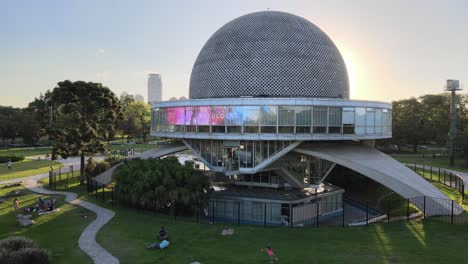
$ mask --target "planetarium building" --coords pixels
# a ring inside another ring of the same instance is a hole
[[[427,196],[431,197],[446,198],[441,192],[405,166],[373,148],[376,139],[392,138],[392,105],[381,102],[350,100],[348,76],[345,63],[339,51],[332,41],[320,28],[303,18],[284,12],[266,11],[244,15],[225,24],[210,37],[200,52],[193,66],[189,90],[189,99],[152,103],[151,135],[175,140],[158,152],[158,156],[189,149],[213,173],[224,176],[231,181],[229,187],[212,193],[210,205],[218,202],[217,210],[208,210],[215,218],[221,209],[223,215],[242,214],[242,222],[253,223],[267,214],[272,224],[282,223],[285,214],[291,224],[304,224],[319,215],[332,215],[342,211],[342,195],[346,190],[327,183],[326,178],[336,165],[340,165],[372,179],[406,198]],[[443,204],[431,207],[433,211],[426,214],[436,214],[449,209]],[[236,206],[238,201],[251,202],[250,206],[239,211]],[[268,209],[255,208],[258,202],[268,202]],[[303,214],[312,208],[319,208],[313,214]],[[422,205],[414,202],[416,208]]]

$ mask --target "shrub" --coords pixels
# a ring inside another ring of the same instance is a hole
[[[133,160],[127,160],[120,166],[116,170],[113,175],[116,180],[116,190],[118,199],[131,205],[140,208],[174,212],[175,207],[178,211],[194,209],[198,205],[204,205],[207,200],[207,196],[206,191],[209,185],[208,177],[195,171],[193,167],[193,163],[180,164],[176,157],[169,157],[164,159],[144,160],[137,159]]]
[[[85,167],[85,173],[91,177],[93,177],[97,176],[105,171],[110,168],[110,164],[108,162],[104,161],[94,161],[91,157],[86,164]]]
[[[4,155],[0,156],[0,163],[5,163],[9,161],[7,160],[11,160],[11,162],[16,162],[24,160],[26,158],[22,155]]]
[[[0,247],[1,249],[5,249],[8,251],[16,251],[23,248],[30,248],[34,246],[34,245],[33,241],[27,238],[21,237],[13,237],[1,240],[0,241]]]
[[[123,160],[122,156],[118,155],[110,154],[105,157],[105,161],[109,163],[111,167],[112,167],[118,164],[119,163]]]
[[[14,263],[19,264],[28,264],[32,263],[37,264],[45,264],[49,263],[47,251],[45,249],[35,248],[24,248],[17,251],[13,252],[12,256],[15,261]]]
[[[45,264],[49,263],[48,254],[46,250],[35,247],[33,241],[29,239],[21,237],[12,237],[0,241],[0,263],[5,264],[27,264],[31,263],[40,264]]]

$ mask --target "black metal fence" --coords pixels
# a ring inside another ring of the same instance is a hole
[[[464,202],[465,190],[464,179],[452,171],[441,168],[437,168],[430,166],[422,164],[415,164],[405,163],[405,165],[413,170],[427,180],[440,183],[452,189],[456,190],[460,193],[462,198],[462,202]]]
[[[375,223],[389,223],[399,221],[408,221],[414,219],[430,218],[434,220],[452,224],[461,223],[468,223],[468,216],[454,200],[426,196],[406,199],[383,199],[371,205],[346,198],[341,201],[334,202],[318,199],[300,204],[255,202],[231,200],[210,200],[207,205],[188,208],[175,208],[160,213],[169,219],[181,221],[210,224],[244,224],[268,227],[342,227],[363,226]],[[113,185],[106,186],[89,177],[87,177],[87,190],[90,196],[103,203],[114,205],[134,207],[124,202],[125,199],[120,199]],[[143,208],[137,208],[143,210],[150,210]]]
[[[88,194],[98,200],[99,199],[104,203],[111,203],[112,206],[114,206],[114,194],[115,194],[113,185],[105,185],[97,181],[91,177],[90,176],[86,176],[86,185]]]
[[[79,165],[77,169],[76,166],[71,165],[67,167],[62,167],[57,169],[53,169],[53,167],[49,172],[49,179],[48,188],[51,190],[55,190],[63,188],[68,190],[68,189],[70,185],[79,183],[80,179],[79,170]]]

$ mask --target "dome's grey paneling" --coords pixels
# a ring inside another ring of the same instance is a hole
[[[226,24],[214,33],[201,50],[192,69],[190,84],[190,98],[211,98],[253,96],[286,97],[309,97],[342,98],[349,99],[349,89],[347,71],[343,60],[337,48],[328,36],[316,26],[305,19],[288,13],[272,11],[264,11],[244,15]]]

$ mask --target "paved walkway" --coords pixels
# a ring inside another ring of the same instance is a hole
[[[87,209],[96,213],[97,218],[85,228],[79,239],[79,248],[93,259],[94,263],[103,264],[115,264],[120,263],[118,259],[113,256],[96,242],[96,235],[99,230],[114,217],[115,213],[112,211],[101,207],[94,204],[77,199],[77,194],[69,192],[63,192],[51,191],[39,186],[37,180],[33,179],[29,179],[24,182],[25,187],[30,190],[37,193],[50,195],[51,194],[57,194],[66,196],[65,200],[70,203]]]
[[[99,230],[114,217],[115,213],[112,211],[101,207],[94,204],[77,199],[77,194],[70,192],[60,192],[47,190],[38,184],[38,181],[48,177],[50,173],[43,173],[43,174],[1,181],[0,184],[7,184],[23,182],[26,188],[37,193],[50,195],[51,194],[57,194],[66,196],[65,200],[69,203],[85,208],[96,213],[97,218],[85,228],[79,239],[79,245],[80,249],[93,259],[94,263],[101,264],[117,264],[121,262],[116,258],[103,248],[96,242],[96,235]],[[80,167],[78,163],[67,161],[69,162],[61,162],[67,165],[74,165],[75,169]],[[69,170],[69,166],[62,167],[62,172],[65,173]]]

